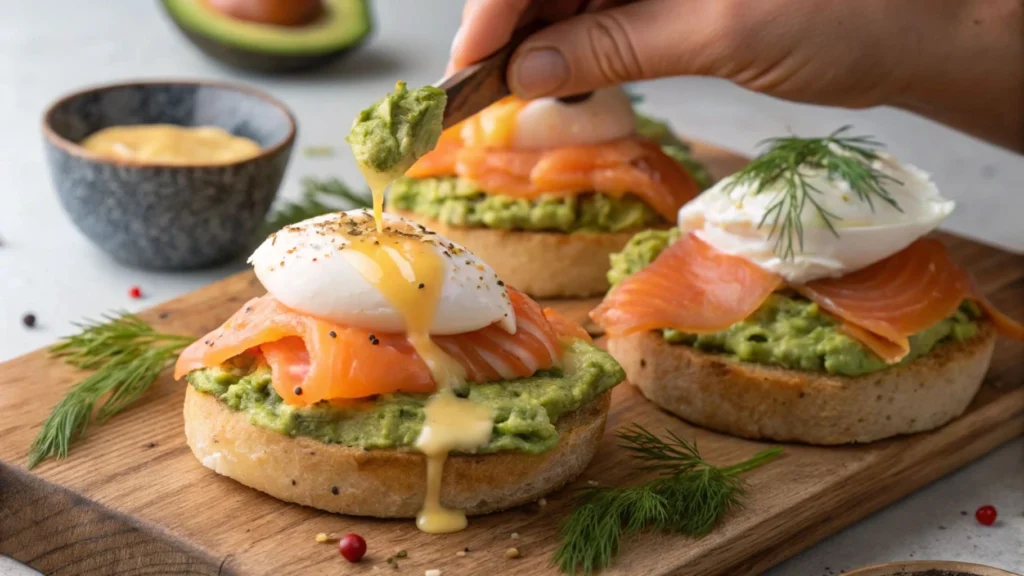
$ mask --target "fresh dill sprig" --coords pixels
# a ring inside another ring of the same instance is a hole
[[[74,440],[84,434],[95,410],[97,422],[101,424],[128,406],[147,390],[163,370],[172,364],[180,353],[194,338],[187,336],[160,333],[134,315],[123,312],[112,315],[105,315],[102,322],[89,321],[76,325],[83,330],[51,348],[51,354],[74,367],[95,371],[73,386],[66,396],[59,402],[45,422],[30,448],[27,467],[32,468],[49,457],[65,458]],[[96,411],[96,406],[102,399],[102,403]]]
[[[631,452],[632,457],[638,461],[638,470],[657,473],[657,477],[638,486],[624,488],[597,486],[583,489],[575,502],[575,509],[563,525],[560,536],[561,543],[552,560],[563,572],[590,574],[609,565],[623,537],[645,531],[665,531],[695,537],[709,533],[730,510],[739,505],[746,488],[738,475],[767,463],[781,453],[781,447],[765,450],[745,461],[731,466],[716,467],[701,457],[695,444],[688,442],[669,432],[666,438],[659,438],[636,423],[617,433],[621,447]]]
[[[732,177],[724,189],[727,194],[740,185],[753,186],[753,196],[771,190],[775,195],[757,228],[770,224],[769,239],[775,238],[774,251],[785,260],[794,258],[798,247],[802,252],[804,231],[800,215],[809,203],[835,237],[839,236],[835,223],[841,217],[826,209],[820,199],[825,192],[812,184],[808,178],[808,170],[824,170],[830,181],[845,181],[858,201],[867,202],[873,212],[876,198],[902,212],[897,202],[884,187],[887,182],[896,183],[901,182],[874,168],[871,164],[880,158],[876,151],[884,146],[871,136],[848,136],[851,126],[846,125],[823,138],[784,137],[768,139],[759,144],[769,148]]]
[[[336,178],[318,179],[307,177],[302,180],[302,194],[299,201],[287,203],[277,209],[268,217],[263,231],[266,236],[286,226],[320,215],[349,208],[372,208],[372,200],[369,191],[362,194],[356,192]]]

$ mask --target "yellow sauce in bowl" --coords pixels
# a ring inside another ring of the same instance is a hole
[[[260,154],[261,150],[259,144],[250,139],[234,135],[223,129],[211,126],[189,127],[165,124],[114,126],[103,129],[87,137],[80,145],[90,151],[107,158],[127,161],[150,162],[169,165],[205,165],[228,164],[252,158]]]

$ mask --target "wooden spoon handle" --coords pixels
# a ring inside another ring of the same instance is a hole
[[[443,128],[448,128],[480,111],[511,93],[506,80],[506,71],[512,54],[522,41],[543,27],[543,23],[535,22],[518,29],[508,43],[484,59],[461,70],[434,85],[447,93],[447,101],[442,121]]]

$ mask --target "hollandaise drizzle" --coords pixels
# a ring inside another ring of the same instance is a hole
[[[444,259],[419,229],[396,230],[384,226],[382,211],[384,190],[401,174],[380,173],[361,167],[371,188],[374,207],[375,232],[347,236],[349,243],[349,260],[364,278],[377,288],[386,299],[404,319],[408,341],[427,365],[439,390],[425,407],[425,422],[416,446],[427,458],[427,490],[423,506],[417,517],[417,527],[428,533],[446,533],[462,530],[468,524],[464,512],[443,507],[440,501],[443,468],[449,452],[453,450],[472,451],[489,441],[493,425],[492,409],[455,396],[453,389],[467,382],[464,368],[434,343],[430,336],[430,330],[441,296],[445,275]]]
[[[404,174],[400,172],[378,172],[367,166],[360,165],[359,167],[371,190],[374,220],[376,224],[376,229],[378,234],[384,234],[383,217],[383,204],[385,191],[388,186]]]

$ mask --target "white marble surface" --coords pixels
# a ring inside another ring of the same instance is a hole
[[[140,78],[217,78],[251,83],[280,98],[294,110],[300,122],[299,149],[304,145],[341,145],[355,111],[384,94],[398,78],[413,85],[431,83],[440,76],[461,7],[460,0],[389,0],[377,2],[377,31],[372,41],[353,57],[320,74],[268,79],[231,72],[203,58],[168,24],[155,2],[120,0],[97,2],[42,0],[34,2],[0,1],[0,182],[0,361],[46,345],[71,330],[70,322],[115,308],[140,309],[187,292],[236,271],[237,267],[182,274],[142,272],[121,268],[91,246],[73,227],[61,211],[44,165],[38,121],[45,106],[61,94],[89,84]],[[1024,159],[902,112],[883,108],[857,112],[796,105],[744,92],[720,81],[693,78],[656,81],[640,87],[648,112],[668,118],[685,134],[750,154],[760,139],[789,131],[804,135],[822,134],[849,122],[886,142],[894,153],[932,172],[941,189],[960,204],[945,228],[1017,251],[1024,251]],[[878,562],[906,559],[957,559],[983,562],[1024,573],[1024,441],[1019,439],[986,458],[821,543],[773,570],[772,575],[826,574]],[[353,161],[343,153],[325,160],[293,156],[282,195],[295,196],[302,175],[337,175],[350,182],[358,181]],[[1000,509],[1001,523],[993,528],[979,527],[971,517],[975,508],[990,501]],[[35,330],[23,329],[19,318],[31,310],[40,320]],[[147,297],[135,302],[126,295],[130,285],[140,285]],[[21,573],[0,558],[0,576]]]

